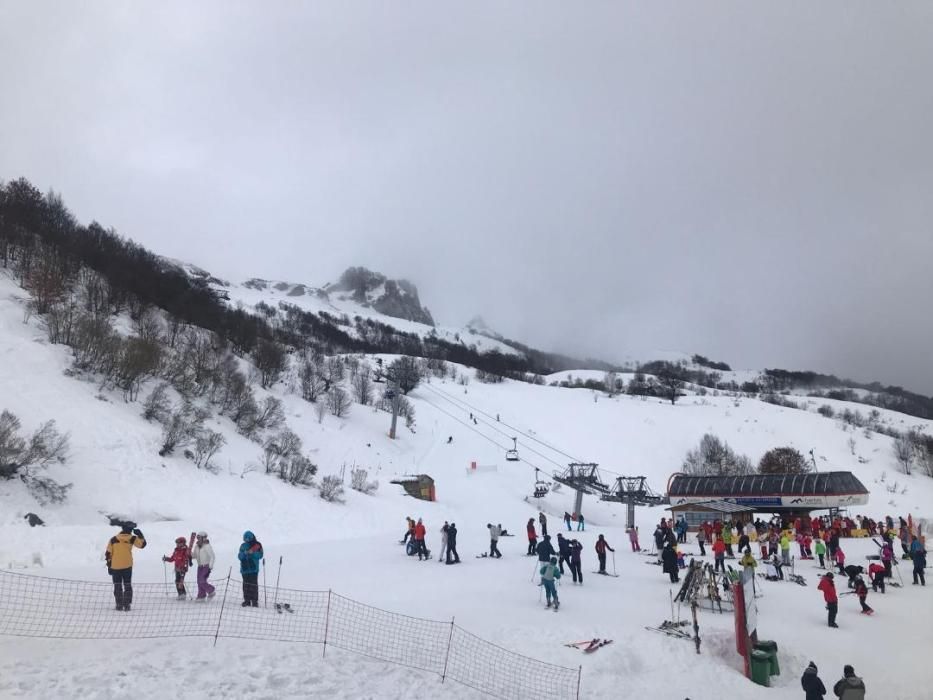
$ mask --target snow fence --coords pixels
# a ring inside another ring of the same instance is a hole
[[[132,583],[132,610],[126,613],[115,609],[112,584],[41,577],[0,570],[0,635],[71,639],[136,639],[185,636],[214,638],[234,638],[320,644],[324,655],[329,646],[385,662],[437,674],[499,699],[528,698],[562,700],[579,699],[581,670],[550,664],[509,651],[473,635],[454,623],[416,618],[369,606],[328,591],[307,591],[259,586],[259,608],[241,608],[241,582],[229,576],[212,582],[216,589],[214,598],[205,601],[179,600],[173,584]]]

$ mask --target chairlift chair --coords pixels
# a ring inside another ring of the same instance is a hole
[[[513,449],[507,450],[506,452],[505,459],[508,461],[521,461],[517,449],[517,438],[513,437]]]
[[[549,491],[549,487],[548,483],[539,477],[539,469],[535,467],[536,479],[533,494],[535,498],[541,498],[547,495]]]

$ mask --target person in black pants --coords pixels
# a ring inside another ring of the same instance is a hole
[[[129,611],[132,603],[133,595],[132,584],[133,548],[143,549],[146,545],[146,541],[141,531],[131,522],[126,522],[121,527],[121,532],[109,540],[105,553],[105,558],[113,583],[113,591],[117,611]]]
[[[486,524],[490,534],[490,546],[489,557],[501,558],[501,553],[499,552],[497,544],[502,531],[500,526],[498,525]]]
[[[600,534],[595,545],[595,549],[598,557],[599,565],[599,573],[606,573],[606,551],[608,550],[613,552],[615,551],[604,538],[604,534]]]
[[[560,533],[558,533],[557,537],[559,561],[559,568],[562,575],[564,572],[564,565],[565,561],[569,566],[570,550],[569,541]]]
[[[569,548],[570,550],[570,556],[569,565],[572,576],[573,582],[583,584],[583,579],[581,558],[583,547],[581,543],[575,539],[570,542]]]
[[[455,523],[450,523],[447,530],[447,542],[446,565],[460,563],[460,559],[456,548],[457,530]],[[453,562],[451,559],[453,557]]]

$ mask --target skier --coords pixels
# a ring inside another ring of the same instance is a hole
[[[760,557],[762,561],[768,558],[768,535],[764,530],[758,537],[758,541],[760,549]]]
[[[776,551],[772,556],[770,563],[773,568],[778,579],[778,580],[784,581],[783,572],[783,565],[782,561]]]
[[[920,585],[925,586],[925,577],[924,570],[926,566],[926,551],[923,542],[918,538],[914,538],[911,547],[911,557],[913,561],[913,585],[917,585],[919,580]]]
[[[634,526],[628,529],[628,533],[631,547],[633,552],[637,552],[641,551],[641,550],[638,538],[638,528]]]
[[[243,591],[244,600],[241,607],[258,607],[258,578],[260,563],[264,556],[263,548],[252,531],[245,531],[243,535],[243,542],[240,546],[238,554]]]
[[[814,546],[814,550],[818,558],[820,568],[825,568],[826,545],[821,538],[816,538]]]
[[[426,528],[423,523],[421,518],[419,518],[415,527],[414,535],[415,541],[415,549],[418,555],[419,561],[425,561],[429,559],[430,554],[427,549],[425,544]]]
[[[215,588],[209,582],[209,576],[214,566],[215,558],[214,552],[209,540],[206,532],[201,531],[196,534],[196,543],[191,553],[192,558],[198,563],[197,576],[198,589],[197,600],[201,600],[214,597],[215,593]]]
[[[175,539],[176,548],[171,555],[162,557],[163,562],[174,562],[175,583],[178,600],[186,599],[187,595],[186,589],[184,581],[189,567],[191,563],[191,554],[188,548],[186,538],[182,536]]]
[[[801,677],[801,685],[806,694],[804,700],[822,700],[826,692],[825,686],[818,675],[818,670],[815,664],[811,661]]]
[[[570,560],[569,564],[574,583],[578,583],[582,585],[583,581],[582,565],[581,560],[583,545],[575,539],[570,541]]]
[[[597,554],[599,563],[599,573],[604,574],[606,573],[606,550],[613,552],[615,551],[604,538],[604,534],[600,534],[595,545],[595,550]]]
[[[885,578],[891,578],[892,576],[893,547],[890,543],[886,541],[881,550],[881,557],[882,563],[885,569]]]
[[[733,538],[733,534],[731,522],[723,524],[722,533],[722,541],[724,542],[726,550],[726,555],[731,559],[735,557],[732,547]]]
[[[534,518],[529,518],[526,528],[529,545],[528,546],[527,555],[532,557],[535,553],[537,544],[537,534],[535,530]]]
[[[556,554],[550,540],[550,536],[545,536],[537,546],[536,551],[540,562],[547,562]],[[568,542],[568,564],[569,562],[570,547]]]
[[[697,531],[696,540],[699,547],[701,556],[706,556],[705,543],[706,545],[706,536],[704,528],[700,527]]]
[[[579,513],[577,516],[577,531],[585,531],[585,520],[583,514]]]
[[[868,572],[872,585],[872,590],[877,593],[880,586],[881,594],[885,594],[885,570],[883,566],[876,562],[872,562],[869,566]]]
[[[679,581],[679,576],[677,564],[677,554],[673,545],[667,543],[662,552],[663,572],[669,574],[671,583],[675,583]]]
[[[547,528],[547,518],[543,511],[539,511],[539,515],[538,519],[541,530],[542,537],[548,535]]]
[[[722,539],[717,539],[713,544],[712,549],[713,549],[715,565],[714,571],[721,571],[725,574],[725,566],[724,562],[725,556],[726,546]]]
[[[416,524],[414,520],[408,515],[406,518],[407,529],[400,544],[406,544],[409,539],[413,538]]]
[[[562,574],[564,573],[564,563],[569,564],[570,553],[569,542],[561,533],[558,533],[557,538],[558,547],[559,567]]]
[[[559,601],[555,582],[561,577],[561,573],[556,563],[556,559],[552,557],[549,561],[543,562],[539,568],[539,572],[541,577],[541,585],[544,587],[547,600],[547,609],[553,605],[556,611],[559,607]]]
[[[832,572],[828,572],[822,577],[817,587],[823,592],[825,602],[828,613],[828,626],[834,628],[838,627],[835,621],[838,609],[838,598],[833,579],[834,577]]]
[[[447,541],[446,565],[461,563],[456,547],[457,529],[453,522],[448,526],[446,535]],[[454,561],[450,560],[453,555]]]
[[[453,440],[453,437],[451,436],[449,436],[447,442],[447,444],[451,444]]]
[[[841,547],[842,546],[837,545],[834,556],[840,574],[845,575],[845,554]]]
[[[850,665],[845,665],[843,678],[836,682],[834,686],[834,694],[841,700],[864,700],[866,688],[863,680],[855,675],[854,668]]]
[[[131,581],[132,577],[133,557],[132,551],[134,547],[142,549],[146,546],[146,541],[141,531],[131,522],[125,522],[121,527],[121,532],[109,540],[105,553],[105,560],[114,585],[114,596],[117,610],[129,611],[132,603],[133,594]]]
[[[874,611],[866,602],[868,590],[863,578],[860,575],[855,578],[855,593],[859,600],[862,610],[860,611],[864,614],[871,615]]]
[[[863,567],[855,565],[849,565],[845,567],[844,572],[848,577],[848,588],[855,588],[856,578],[864,573]]]
[[[497,525],[495,527],[491,524],[487,523],[487,527],[490,535],[490,546],[489,557],[502,558],[497,546],[498,540],[501,534],[501,527]]]
[[[747,550],[740,559],[739,563],[747,573],[749,576],[754,577],[754,570],[757,565],[757,561],[751,551]]]
[[[784,533],[780,540],[780,544],[782,564],[786,566],[790,566],[790,552],[791,540],[788,534]]]
[[[565,512],[564,517],[564,521],[566,525],[567,531],[571,531],[572,530],[571,525],[571,516],[569,512]]]
[[[444,524],[441,529],[441,546],[439,555],[438,560],[438,564],[445,560],[445,555],[447,550],[448,544],[448,535],[449,523],[445,520]]]

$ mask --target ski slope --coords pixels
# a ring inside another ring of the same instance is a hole
[[[524,524],[542,508],[556,534],[563,511],[572,509],[572,493],[530,499],[537,466],[545,474],[575,460],[598,462],[607,480],[614,474],[643,474],[658,492],[705,431],[714,433],[756,461],[769,448],[788,444],[815,454],[819,469],[851,469],[872,492],[865,514],[933,519],[933,478],[896,473],[890,437],[847,430],[811,410],[786,409],[750,399],[686,396],[677,403],[510,382],[494,385],[431,380],[410,393],[418,421],[413,431],[400,427],[397,441],[387,439],[388,414],[354,404],[347,418],[316,420],[312,406],[278,385],[272,392],[284,400],[289,426],[301,436],[323,476],[361,465],[382,484],[373,497],[347,490],[345,505],[324,503],[314,490],[292,488],[248,466],[259,462],[260,447],[236,434],[227,418],[211,419],[229,442],[218,457],[219,475],[200,470],[182,457],[158,457],[160,428],[141,419],[141,405],[100,389],[93,381],[66,376],[68,350],[48,345],[36,318],[23,323],[23,292],[7,278],[0,278],[0,407],[14,411],[29,431],[51,417],[71,436],[71,458],[49,474],[75,484],[67,505],[41,508],[17,482],[0,482],[0,566],[38,575],[106,581],[102,550],[114,531],[104,514],[135,518],[151,544],[136,556],[134,581],[160,583],[165,575],[161,559],[177,536],[203,529],[211,534],[221,575],[233,565],[243,529],[253,530],[265,546],[267,562],[283,557],[283,587],[334,591],[372,605],[418,617],[455,621],[475,634],[508,649],[563,666],[583,665],[582,698],[710,698],[799,698],[799,675],[812,659],[829,687],[849,662],[865,678],[869,697],[921,700],[933,685],[933,671],[924,662],[933,641],[928,621],[933,613],[930,589],[911,586],[868,597],[877,615],[862,617],[852,596],[842,598],[838,630],[827,629],[813,561],[798,566],[809,586],[763,582],[758,615],[761,636],[778,641],[783,672],[772,689],[760,689],[744,678],[732,635],[732,617],[703,611],[700,618],[701,656],[690,643],[645,630],[671,617],[670,582],[648,558],[628,551],[623,507],[585,499],[584,586],[562,579],[560,612],[545,611],[533,578],[534,560],[525,556]],[[477,693],[427,675],[340,652],[320,660],[317,648],[265,642],[160,639],[111,642],[0,638],[0,697],[215,697],[474,698]],[[405,556],[399,544],[406,514],[425,519],[430,549],[439,548],[439,527],[445,520],[457,522],[462,565],[450,567]],[[407,473],[429,473],[436,481],[438,501],[431,504],[406,497],[388,479]],[[596,561],[592,548],[599,532],[613,545],[619,578],[592,576]],[[518,536],[501,540],[502,560],[475,559],[488,546],[486,524],[500,523]],[[596,637],[613,638],[616,643],[589,656],[562,644]],[[645,546],[662,509],[639,508],[637,516]],[[843,541],[851,562],[876,549],[870,541]],[[517,436],[521,463],[503,460],[512,436]],[[22,517],[28,512],[39,512],[47,527],[29,528]],[[895,413],[885,419],[921,426],[925,422]],[[497,469],[469,474],[471,462]]]

